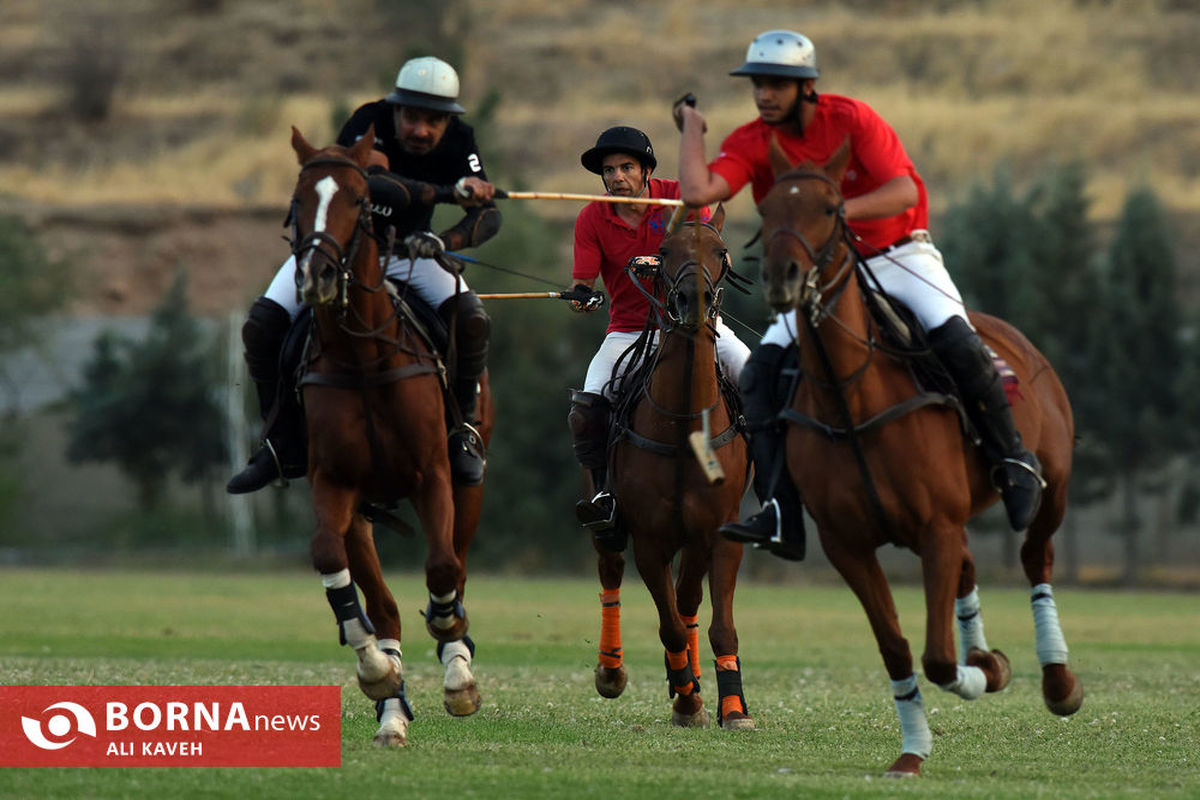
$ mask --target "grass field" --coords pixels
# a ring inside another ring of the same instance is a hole
[[[899,754],[899,731],[882,666],[858,604],[844,587],[742,584],[736,605],[747,699],[759,730],[745,733],[673,729],[651,602],[634,574],[623,595],[624,648],[631,682],[621,699],[602,700],[591,685],[599,623],[598,586],[590,581],[473,577],[467,596],[484,706],[474,718],[452,719],[441,710],[440,670],[418,612],[425,600],[421,576],[391,577],[409,638],[405,643],[406,677],[416,714],[407,748],[386,752],[373,747],[374,709],[353,684],[353,655],[338,647],[332,617],[316,578],[303,572],[250,575],[179,573],[0,570],[0,680],[5,684],[225,684],[341,685],[343,689],[343,766],[323,769],[183,768],[7,769],[0,771],[0,796],[21,798],[202,797],[606,798],[921,797],[987,798],[1200,797],[1200,595],[1136,594],[1058,588],[1057,598],[1073,662],[1088,695],[1075,717],[1059,720],[1043,708],[1026,590],[981,588],[988,639],[1012,658],[1014,680],[1006,691],[969,704],[921,681],[935,736],[934,752],[920,781],[884,781],[880,773]],[[923,642],[921,596],[917,588],[903,588],[896,597],[909,639],[919,654]],[[707,699],[715,698],[710,652],[702,637]]]

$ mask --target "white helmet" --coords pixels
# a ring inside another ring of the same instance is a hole
[[[753,40],[749,46],[744,64],[730,73],[730,75],[753,76],[773,76],[800,79],[814,79],[819,76],[815,48],[808,38],[794,31],[782,30],[773,30],[762,33]]]
[[[404,64],[397,75],[395,90],[385,98],[388,102],[399,105],[414,106],[454,114],[462,114],[466,110],[456,102],[460,85],[458,75],[452,66],[438,58],[429,56],[411,59]]]

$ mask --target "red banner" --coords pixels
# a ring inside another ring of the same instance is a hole
[[[341,766],[340,686],[8,686],[0,688],[0,766],[252,766],[256,767]]]

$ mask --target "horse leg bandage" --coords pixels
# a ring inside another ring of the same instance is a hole
[[[609,669],[617,669],[621,667],[623,659],[621,639],[620,616],[620,589],[602,591],[600,595],[601,607],[601,633],[599,651],[599,665]]]
[[[966,597],[955,599],[955,611],[959,632],[959,664],[965,664],[967,655],[972,649],[989,650],[984,633],[978,593],[977,588],[971,591]]]
[[[1036,638],[1036,650],[1039,662],[1042,667],[1051,664],[1068,664],[1068,649],[1061,628],[1051,585],[1046,582],[1033,587],[1031,591],[1031,599]]]
[[[437,650],[437,655],[445,670],[443,687],[450,691],[459,691],[474,683],[474,677],[471,672],[470,668],[475,648],[473,641],[468,636],[460,640],[439,643]]]
[[[349,644],[353,649],[358,650],[374,642],[374,628],[361,608],[355,587],[350,580],[348,569],[321,578],[326,588],[326,596],[338,622],[340,643],[344,645]]]
[[[900,722],[902,737],[902,752],[916,755],[924,760],[928,758],[932,750],[932,734],[929,728],[921,694],[915,673],[902,681],[891,681],[895,704]]]
[[[970,700],[978,699],[986,691],[987,677],[981,668],[969,666],[958,665],[955,680],[949,683],[938,685],[941,689],[955,694],[963,699]]]
[[[681,620],[684,624],[687,638],[689,658],[693,669],[694,678],[699,679],[701,675],[700,666],[699,646],[698,635],[698,615],[691,616],[681,616]]]
[[[719,698],[718,715],[718,726],[731,713],[750,714],[744,697],[740,669],[740,658],[734,655],[717,656],[715,661],[717,686]]]
[[[700,685],[689,662],[688,649],[677,652],[666,652],[665,657],[667,672],[667,679],[669,686],[669,697],[674,698],[677,694],[685,696],[700,690]]]
[[[430,600],[425,616],[430,626],[443,630],[451,629],[457,621],[465,617],[465,612],[458,598],[457,590],[452,590],[444,595],[434,595],[430,592]]]

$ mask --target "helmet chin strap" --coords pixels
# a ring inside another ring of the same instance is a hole
[[[818,93],[814,90],[807,95],[803,95],[798,92],[798,96],[782,119],[781,124],[794,123],[802,136],[805,127],[803,119],[802,103],[807,101],[811,103],[816,104],[818,100]]]

